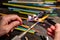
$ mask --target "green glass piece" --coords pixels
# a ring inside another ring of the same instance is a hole
[[[28,29],[21,26],[17,26],[19,27],[15,29],[17,30],[24,31],[28,30]],[[35,30],[31,30],[27,32],[34,34],[35,32]]]

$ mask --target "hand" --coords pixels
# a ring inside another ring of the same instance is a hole
[[[57,23],[54,27],[53,24],[51,27],[47,29],[49,31],[47,32],[48,34],[49,35],[55,39],[53,40],[60,40],[60,24]]]
[[[4,15],[6,16],[2,16],[2,18],[0,22],[0,36],[1,36],[8,33],[16,27],[16,26],[21,25],[22,25],[22,21],[20,17],[16,15]]]
[[[49,32],[47,32],[49,36],[54,37],[55,36],[55,32],[56,28],[55,26],[51,25],[51,27],[46,30]]]

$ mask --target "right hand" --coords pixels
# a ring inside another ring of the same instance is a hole
[[[58,22],[55,26],[51,25],[51,27],[47,29],[48,33],[47,31],[48,35],[49,35],[55,39],[53,40],[60,40],[60,24]]]

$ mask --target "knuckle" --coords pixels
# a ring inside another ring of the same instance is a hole
[[[5,16],[2,16],[2,20],[6,19],[5,18]]]
[[[8,19],[4,16],[3,15],[2,20],[5,20]]]
[[[15,15],[15,17],[18,17],[18,15]]]
[[[16,21],[14,22],[12,22],[11,25],[14,25],[12,26],[20,24],[20,22]]]

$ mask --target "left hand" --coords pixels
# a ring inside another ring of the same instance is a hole
[[[22,21],[20,17],[16,15],[4,15],[6,16],[2,16],[2,18],[0,22],[0,36],[1,36],[8,33],[16,27],[16,26],[21,25],[22,25]]]

